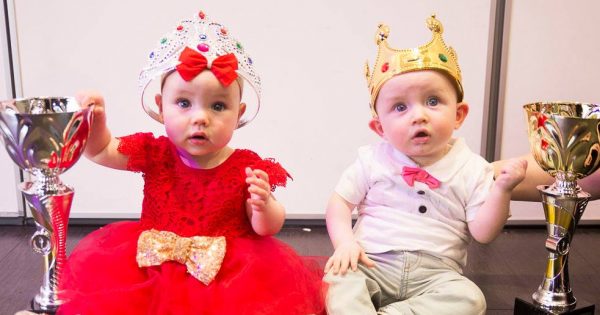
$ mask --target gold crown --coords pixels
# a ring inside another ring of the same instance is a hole
[[[370,105],[373,116],[377,116],[375,109],[375,102],[382,85],[391,78],[396,75],[409,72],[423,70],[439,70],[449,74],[450,78],[454,79],[456,88],[458,93],[458,101],[461,102],[463,98],[463,90],[461,80],[461,72],[457,61],[457,57],[453,48],[446,45],[442,37],[443,27],[440,21],[435,18],[435,13],[426,20],[427,27],[432,31],[433,36],[430,42],[417,48],[407,49],[394,49],[388,46],[387,40],[390,31],[388,25],[379,24],[375,39],[378,46],[378,52],[374,67],[372,74],[370,73],[368,61],[365,66],[365,72],[371,97]]]

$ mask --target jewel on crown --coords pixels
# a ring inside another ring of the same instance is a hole
[[[463,93],[461,73],[458,63],[457,56],[453,48],[446,45],[442,37],[443,31],[443,27],[440,21],[436,19],[435,13],[426,20],[427,27],[432,31],[432,39],[424,45],[417,48],[403,49],[395,49],[390,47],[387,41],[390,31],[388,26],[383,24],[379,24],[375,39],[378,46],[378,52],[372,72],[370,71],[368,61],[365,66],[365,74],[371,96],[370,103],[371,110],[373,117],[377,116],[375,109],[375,102],[379,92],[384,83],[396,75],[409,72],[421,70],[438,70],[448,74],[450,79],[454,81],[458,94],[459,101],[462,101],[464,92]]]
[[[237,74],[249,84],[256,95],[256,104],[247,104],[246,111],[240,120],[239,128],[251,121],[256,115],[260,105],[261,83],[260,78],[254,68],[253,60],[245,51],[242,44],[230,35],[229,31],[225,26],[210,20],[204,12],[202,10],[192,18],[180,21],[172,30],[159,39],[157,47],[149,53],[147,63],[140,73],[138,80],[138,86],[141,92],[142,104],[147,113],[156,120],[162,122],[156,111],[152,109],[154,102],[154,95],[160,91],[148,92],[149,87],[153,81],[160,81],[163,74],[173,71],[180,62],[179,57],[182,51],[187,47],[200,53],[207,59],[209,64],[217,57],[231,53],[235,55],[238,62]]]

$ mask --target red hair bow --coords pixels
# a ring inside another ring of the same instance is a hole
[[[220,56],[213,60],[210,65],[208,61],[204,55],[186,46],[179,57],[180,64],[175,67],[185,81],[190,81],[203,71],[208,68],[221,83],[224,86],[229,86],[237,77],[238,61],[234,54],[230,53],[225,55]]]
[[[415,181],[418,181],[426,184],[430,189],[434,189],[440,187],[440,181],[431,175],[426,171],[420,168],[416,168],[412,167],[404,166],[402,170],[402,175],[407,184],[412,187]]]

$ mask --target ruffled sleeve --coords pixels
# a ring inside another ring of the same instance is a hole
[[[149,154],[152,151],[151,148],[152,143],[155,139],[152,133],[138,133],[118,138],[120,142],[117,150],[128,157],[127,169],[134,172],[144,172],[148,169],[150,161]]]
[[[288,178],[292,179],[288,172],[282,167],[280,163],[277,162],[273,159],[270,158],[259,161],[255,167],[264,171],[268,174],[271,187],[271,191],[274,191],[277,186],[285,187]]]
[[[275,159],[269,158],[262,159],[255,153],[249,150],[243,150],[248,156],[249,161],[248,166],[254,169],[258,169],[262,170],[268,174],[271,187],[271,190],[274,191],[277,186],[285,187],[288,179],[293,179],[290,174],[286,171],[280,163],[278,163]]]

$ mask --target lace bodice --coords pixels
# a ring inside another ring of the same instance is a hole
[[[151,133],[139,133],[120,138],[119,151],[129,157],[128,170],[143,173],[144,183],[144,196],[142,208],[141,223],[143,228],[171,231],[183,236],[203,235],[208,236],[246,236],[255,235],[248,219],[245,208],[245,201],[248,197],[245,170],[247,166],[264,171],[268,174],[273,191],[276,186],[285,186],[288,175],[285,169],[278,163],[271,159],[262,159],[255,153],[249,150],[236,149],[230,157],[217,167],[210,169],[194,169],[183,164],[171,142],[165,136],[156,138]]]

